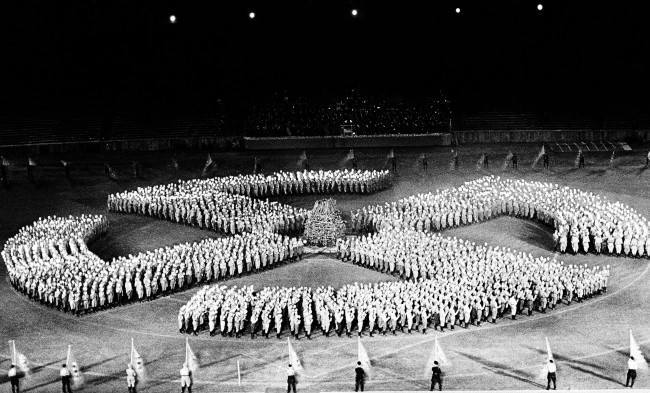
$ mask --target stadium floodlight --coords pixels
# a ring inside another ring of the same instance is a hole
[[[455,10],[456,14],[460,14],[461,10],[458,6]]]
[[[358,10],[356,9],[352,9],[351,11],[351,15],[354,17],[356,17],[358,14]]]
[[[169,16],[169,19],[170,23],[174,24],[176,21],[176,16],[172,14],[172,15]]]
[[[254,19],[256,16],[255,12],[250,11],[248,15],[249,19]]]
[[[544,10],[543,9],[543,4],[541,3],[540,2],[537,6],[537,10],[540,11]]]

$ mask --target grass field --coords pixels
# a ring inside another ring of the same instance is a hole
[[[546,385],[538,376],[544,360],[544,337],[548,336],[557,358],[559,387],[575,389],[621,388],[625,377],[628,329],[632,328],[644,351],[650,353],[650,278],[648,260],[588,255],[563,255],[558,258],[569,263],[612,265],[612,276],[607,294],[583,303],[564,306],[547,314],[538,314],[476,328],[421,334],[366,337],[362,338],[375,365],[373,378],[367,383],[367,390],[428,390],[428,377],[423,368],[436,336],[453,364],[444,370],[446,389],[536,389]],[[146,362],[149,380],[138,390],[150,392],[168,392],[177,389],[178,370],[183,360],[185,336],[176,331],[176,311],[197,289],[143,303],[137,303],[80,317],[60,313],[30,301],[10,288],[4,266],[0,267],[0,340],[13,340],[37,367],[31,378],[23,382],[23,391],[49,392],[59,390],[58,371],[69,343],[86,374],[86,392],[111,392],[126,389],[124,377],[131,336]],[[488,147],[493,170],[476,170],[476,160],[486,148],[475,146],[461,148],[461,167],[456,171],[449,171],[449,149],[429,149],[429,173],[424,175],[416,162],[423,150],[396,150],[399,174],[392,188],[370,196],[342,195],[335,197],[344,213],[368,204],[381,203],[412,194],[451,186],[488,174],[554,182],[597,192],[630,205],[646,217],[650,217],[650,172],[642,169],[644,159],[641,151],[617,159],[613,168],[609,168],[609,154],[587,155],[587,169],[572,169],[574,156],[553,156],[551,172],[529,168],[539,146],[521,145]],[[12,169],[10,189],[0,189],[0,243],[40,216],[105,212],[106,194],[137,186],[194,177],[199,175],[206,154],[179,153],[180,171],[169,168],[170,154],[160,153],[64,157],[73,161],[72,184],[64,179],[63,171],[54,165],[60,157],[39,157],[38,185],[28,183],[23,168]],[[195,375],[195,392],[236,391],[285,391],[286,344],[285,340],[211,337],[205,333],[189,339],[203,366]],[[218,235],[207,231],[143,217],[108,214],[111,226],[108,234],[91,245],[91,249],[105,258]],[[307,369],[299,378],[299,391],[349,390],[353,388],[353,368],[356,357],[356,338],[316,337],[293,342]],[[227,281],[227,285],[341,285],[353,282],[373,282],[395,279],[338,261],[326,255],[312,255],[297,263]],[[552,239],[548,228],[533,222],[501,217],[490,222],[446,231],[448,235],[515,248],[537,255],[552,255]],[[211,175],[251,172],[253,153],[230,153],[213,154],[218,165]],[[295,170],[300,152],[259,153],[264,171]],[[345,151],[309,151],[311,168],[335,169],[345,164]],[[386,165],[386,150],[356,150],[360,168],[380,168]],[[500,166],[509,149],[520,153],[520,169],[503,171]],[[310,209],[318,196],[282,197],[280,201]],[[111,162],[121,179],[110,182],[103,174],[102,162]],[[128,166],[133,158],[143,164],[141,179],[131,179]],[[0,369],[9,368],[9,350],[0,346]],[[641,373],[636,385],[650,388],[650,376]],[[242,370],[242,386],[237,385],[237,360]]]

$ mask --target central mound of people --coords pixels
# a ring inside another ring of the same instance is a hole
[[[329,287],[310,288],[306,287],[266,287],[256,293],[252,286],[238,287],[214,286],[201,288],[178,313],[178,324],[181,331],[197,333],[206,328],[213,334],[234,335],[239,336],[246,331],[253,337],[257,334],[280,336],[286,329],[297,338],[303,332],[309,338],[315,328],[327,336],[332,332],[354,334],[421,330],[424,334],[429,327],[442,330],[460,325],[465,327],[487,321],[494,323],[507,312],[513,317],[525,311],[532,315],[533,310],[545,312],[562,302],[581,301],[606,290],[609,273],[608,268],[566,265],[555,260],[497,247],[492,247],[450,237],[410,230],[397,231],[384,229],[377,233],[338,242],[338,257],[369,268],[400,276],[404,281],[373,284],[355,284],[336,289]]]

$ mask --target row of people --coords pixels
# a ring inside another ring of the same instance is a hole
[[[303,253],[303,244],[301,240],[270,232],[255,231],[217,239],[207,239],[193,243],[185,243],[104,261],[86,248],[86,242],[104,232],[107,224],[105,216],[51,217],[40,219],[31,226],[21,229],[18,234],[8,240],[2,252],[12,285],[33,299],[61,310],[79,314],[117,305],[136,300],[148,300],[165,293],[182,290],[196,284],[232,277],[273,267],[280,263],[299,259]]]
[[[460,186],[412,196],[390,203],[362,208],[352,213],[352,225],[358,232],[375,231],[382,228],[411,229],[422,231],[436,231],[486,220],[503,215],[537,220],[554,228],[554,237],[557,249],[562,252],[589,252],[642,257],[650,257],[650,222],[630,206],[619,202],[611,202],[605,197],[592,193],[550,183],[488,176],[467,182]]]
[[[509,315],[514,319],[520,313],[546,312],[562,302],[582,301],[606,290],[609,268],[567,265],[545,257],[536,258],[528,254],[423,232],[388,229],[353,240],[340,241],[337,246],[340,257],[363,266],[399,276],[403,281],[347,285],[337,290],[331,287],[308,288],[304,287],[267,287],[256,293],[251,286],[242,288],[221,286],[203,287],[178,313],[179,330],[196,333],[207,327],[211,334],[219,333],[239,336],[247,330],[251,335],[275,333],[279,337],[286,329],[297,338],[303,331],[309,337],[314,329],[319,329],[326,335],[335,332],[341,334],[407,331],[453,328],[458,325],[465,327],[487,321],[494,323],[502,316]]]

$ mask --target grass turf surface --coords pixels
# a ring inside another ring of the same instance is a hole
[[[612,277],[607,295],[551,312],[483,326],[435,333],[362,338],[375,365],[374,377],[367,383],[367,390],[428,390],[428,376],[423,367],[437,335],[453,365],[444,369],[446,389],[538,389],[546,382],[538,377],[544,358],[544,336],[548,336],[558,362],[559,388],[621,388],[625,376],[628,328],[632,328],[643,349],[650,353],[650,286],[647,260],[588,255],[560,255],[566,263],[612,264]],[[58,367],[64,359],[67,345],[72,343],[75,356],[86,373],[86,391],[107,392],[125,389],[124,369],[128,359],[130,338],[134,336],[137,349],[146,360],[149,380],[139,391],[166,392],[177,389],[178,370],[183,360],[185,336],[176,331],[176,312],[196,289],[144,303],[138,303],[77,318],[35,304],[13,290],[7,282],[4,266],[0,268],[1,339],[15,339],[19,349],[38,365],[35,373],[23,383],[23,391],[58,391]],[[552,157],[552,171],[530,170],[530,164],[539,146],[489,146],[493,170],[476,171],[476,161],[485,147],[462,147],[460,170],[450,171],[448,149],[429,149],[429,174],[423,174],[416,161],[422,150],[396,150],[400,175],[391,189],[369,196],[337,195],[337,204],[344,212],[370,204],[381,203],[417,193],[456,185],[485,174],[519,177],[531,180],[550,181],[600,193],[633,206],[646,217],[650,217],[650,173],[641,169],[643,159],[641,153],[616,159],[615,168],[608,168],[609,155],[587,155],[587,170],[572,169],[574,155]],[[129,155],[75,156],[72,185],[66,181],[60,168],[46,166],[58,157],[41,157],[36,186],[28,183],[21,169],[11,171],[11,189],[0,191],[0,242],[40,216],[105,212],[106,194],[141,185],[161,183],[199,175],[205,154],[183,154],[178,158],[182,168],[178,173],[168,168],[169,155],[162,153],[137,154],[143,165],[142,179],[135,180],[128,178]],[[195,391],[283,391],[285,378],[282,368],[287,359],[285,340],[211,337],[204,334],[189,339],[203,366],[195,376]],[[106,258],[217,235],[211,232],[144,217],[109,214],[110,233],[91,245],[91,249]],[[356,359],[356,339],[332,337],[293,342],[307,369],[298,384],[298,390],[349,390],[353,388],[353,366]],[[372,282],[394,279],[323,256],[312,256],[298,263],[227,281],[227,285],[341,285],[355,281]],[[448,230],[446,234],[523,250],[538,255],[553,254],[550,229],[534,222],[504,217],[486,223]],[[216,155],[217,166],[212,175],[246,173],[252,169],[252,153],[225,153]],[[265,171],[294,170],[300,152],[258,153]],[[345,151],[309,151],[311,168],[335,169],[345,164]],[[380,168],[386,165],[386,150],[356,150],[360,168]],[[520,171],[501,171],[501,163],[508,150],[519,151]],[[319,195],[278,198],[283,202],[310,209]],[[99,164],[105,160],[112,162],[121,176],[117,183],[106,179]],[[8,368],[8,349],[0,350],[0,368]],[[650,378],[641,372],[636,386],[650,387]],[[242,387],[238,386],[236,368],[238,359],[242,369]]]

